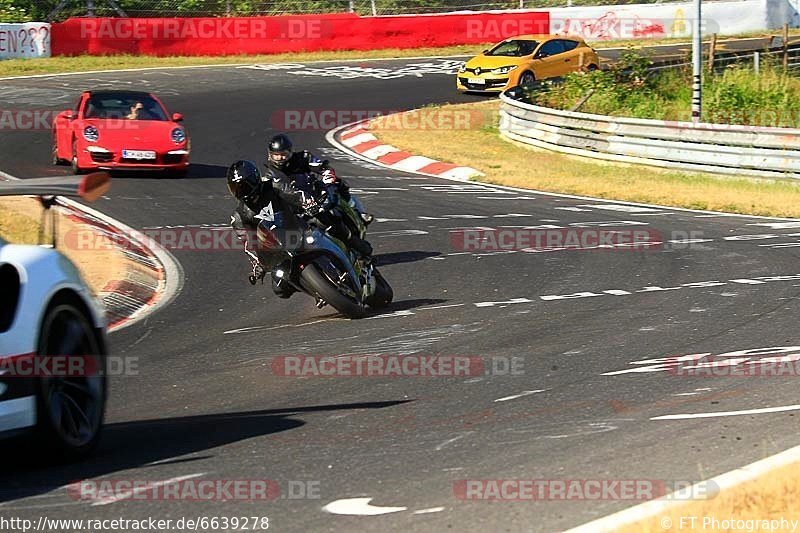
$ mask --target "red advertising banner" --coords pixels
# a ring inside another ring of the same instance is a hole
[[[306,51],[357,50],[434,47],[499,41],[507,37],[524,34],[548,33],[550,22],[548,12],[498,12],[488,13],[362,17],[355,14],[293,15],[267,17],[227,18],[75,18],[52,25],[52,56],[89,54],[94,55],[129,54],[159,56],[179,55],[186,56],[206,55],[271,54]]]

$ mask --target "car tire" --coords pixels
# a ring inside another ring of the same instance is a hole
[[[72,148],[72,152],[71,165],[73,174],[83,174],[86,170],[80,167],[78,162],[77,141],[73,138]]]
[[[52,139],[52,154],[51,161],[53,165],[60,165],[64,164],[64,160],[58,157],[58,148],[56,136],[54,131]]]
[[[534,74],[530,71],[526,71],[521,74],[519,80],[519,85],[522,87],[530,87],[536,82],[536,78]]]
[[[589,66],[588,64],[587,71],[589,72],[593,72],[598,70],[600,68],[595,64],[590,64]]]
[[[58,297],[48,306],[41,324],[36,355],[42,356],[53,355],[65,357],[83,357],[82,365],[73,367],[81,370],[74,376],[68,372],[61,376],[38,376],[36,389],[37,421],[35,445],[44,449],[47,457],[56,461],[71,461],[84,458],[96,448],[102,430],[107,393],[106,358],[104,342],[93,329],[90,316],[77,296]]]

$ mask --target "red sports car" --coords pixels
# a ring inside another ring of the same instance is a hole
[[[56,116],[53,126],[53,164],[71,163],[75,174],[95,169],[146,170],[166,171],[175,176],[185,176],[189,163],[190,140],[185,128],[179,124],[184,118],[177,112],[170,117],[162,103],[153,95],[145,92],[104,90],[100,91],[87,91],[81,94],[74,109],[61,112]]]

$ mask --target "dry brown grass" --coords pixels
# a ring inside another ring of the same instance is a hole
[[[800,498],[800,464],[793,464],[757,479],[738,486],[711,499],[688,502],[668,512],[660,513],[652,518],[617,530],[622,533],[652,533],[668,531],[747,531],[748,529],[725,527],[725,520],[759,521],[764,520],[800,520],[800,508],[796,505]],[[771,531],[792,531],[792,526],[785,528],[774,529]],[[762,527],[751,531],[770,531]],[[691,518],[694,518],[694,527],[691,527]],[[672,527],[664,527],[667,523]]]
[[[65,238],[70,232],[83,232],[89,230],[84,226],[76,223],[63,216],[59,216],[58,227],[59,236],[57,243],[66,243],[57,248],[74,263],[89,286],[96,294],[112,280],[123,279],[128,260],[117,249],[112,247],[107,239],[98,236],[92,249],[79,249],[68,244],[76,240]],[[37,200],[31,198],[15,197],[13,198],[0,198],[0,236],[10,242],[20,244],[38,244],[40,219],[42,209]],[[50,224],[48,215],[45,230],[45,242],[50,242]]]
[[[402,122],[387,117],[373,122],[372,128],[382,141],[417,154],[475,168],[487,175],[479,180],[502,185],[545,191],[688,208],[767,216],[800,217],[800,185],[787,180],[765,180],[723,176],[672,172],[645,166],[601,162],[587,158],[568,156],[544,150],[532,149],[501,139],[497,132],[498,101],[492,100],[475,104],[463,104],[429,108],[413,112],[466,113],[471,117],[468,128],[456,129],[451,127],[425,130],[423,136],[418,129],[398,127]]]

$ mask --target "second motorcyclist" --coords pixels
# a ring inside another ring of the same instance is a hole
[[[346,217],[342,217],[335,208],[340,198],[348,203],[352,201],[348,186],[344,181],[338,178],[327,160],[321,160],[307,150],[296,152],[292,152],[293,144],[286,134],[278,134],[271,138],[268,146],[266,167],[275,187],[287,193],[302,192],[308,197],[323,206],[324,213],[317,217],[323,224],[330,224],[330,230],[332,235],[344,241],[363,257],[372,257],[372,246],[358,236],[358,229]],[[367,224],[372,220],[371,215],[364,214],[358,205],[357,212]]]

